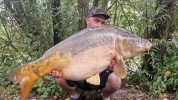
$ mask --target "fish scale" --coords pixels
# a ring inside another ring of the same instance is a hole
[[[52,48],[53,50],[57,50],[57,51],[59,50],[62,56],[65,53],[70,51],[73,54],[78,54],[76,53],[81,52],[87,49],[92,48],[103,45],[106,45],[110,43],[111,44],[113,40],[114,36],[113,35],[109,33],[105,34],[98,33],[98,34],[93,33],[92,31],[95,31],[93,30],[91,31],[86,31],[86,33],[84,34],[80,34],[80,37],[76,37],[75,35],[77,34],[74,34],[73,38],[69,38],[69,39],[63,42],[61,42],[61,44],[57,46],[55,47],[57,48]],[[86,45],[81,45],[83,44],[88,44]],[[90,29],[85,29],[88,30],[92,30]],[[53,51],[48,51],[51,52],[55,52]],[[78,34],[77,36],[79,36]]]

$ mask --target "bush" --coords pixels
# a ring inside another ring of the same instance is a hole
[[[129,79],[130,81],[138,83],[139,85],[147,87],[152,93],[152,95],[154,94],[158,94],[169,91],[170,92],[175,92],[175,95],[178,95],[178,78],[177,80],[178,74],[177,72],[178,68],[178,57],[178,39],[176,38],[174,38],[170,40],[166,42],[167,41],[161,40],[154,40],[153,43],[154,44],[153,49],[149,54],[151,55],[151,64],[153,69],[151,71],[146,69],[140,70],[134,71],[136,72],[131,72]],[[164,44],[166,48],[166,53],[165,55],[164,53],[163,62],[156,58],[157,55],[156,55],[155,51],[159,50],[158,46],[156,46],[160,44]]]

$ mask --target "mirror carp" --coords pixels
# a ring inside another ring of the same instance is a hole
[[[10,76],[11,80],[15,83],[20,83],[22,92],[21,99],[24,100],[28,94],[35,83],[40,79],[47,75],[54,70],[59,72],[61,77],[67,80],[75,80],[73,81],[87,80],[94,84],[98,84],[99,82],[96,75],[106,69],[112,60],[115,59],[117,64],[114,68],[114,72],[117,76],[121,78],[125,78],[127,74],[127,70],[124,61],[128,58],[136,55],[142,52],[147,51],[151,48],[152,44],[147,40],[140,37],[129,32],[124,29],[118,27],[110,26],[101,26],[103,27],[91,28],[87,28],[75,33],[66,39],[62,41],[56,45],[45,52],[44,55],[35,61],[30,62],[21,66],[17,67],[11,71]]]

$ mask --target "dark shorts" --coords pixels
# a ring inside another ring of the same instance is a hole
[[[80,81],[75,81],[67,80],[67,84],[72,87],[76,86],[78,88],[84,90],[95,90],[104,88],[106,85],[106,84],[108,77],[113,71],[111,71],[105,70],[101,72],[100,75],[100,84],[98,85],[94,85],[86,82],[86,80]]]

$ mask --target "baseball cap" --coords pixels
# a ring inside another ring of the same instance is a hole
[[[109,19],[111,17],[105,13],[103,9],[100,8],[96,8],[92,10],[91,11],[88,16],[89,17],[93,17],[97,15],[102,15],[106,18],[104,19]]]

